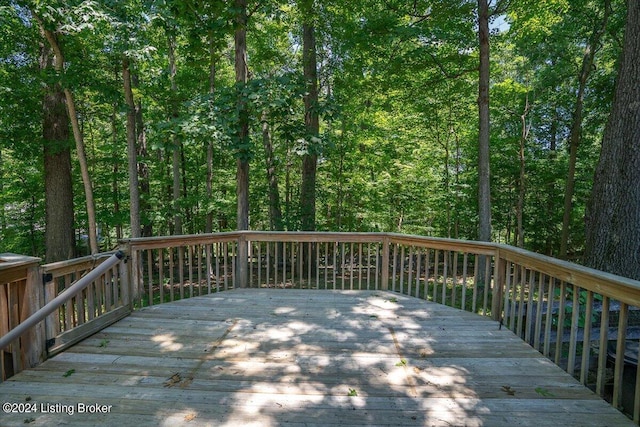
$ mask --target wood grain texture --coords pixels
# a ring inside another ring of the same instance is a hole
[[[514,335],[490,319],[429,302],[384,291],[336,291],[261,289],[229,291],[148,307],[134,313],[53,358],[0,384],[0,400],[5,402],[70,405],[77,409],[78,403],[112,405],[108,414],[73,413],[0,414],[0,424],[4,426],[35,426],[62,425],[175,426],[286,425],[537,426],[571,426],[634,425],[627,418]]]

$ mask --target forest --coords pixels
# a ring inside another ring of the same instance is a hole
[[[113,248],[121,238],[238,230],[388,231],[450,238],[490,240],[580,262],[589,240],[585,220],[596,189],[594,179],[621,69],[627,24],[639,18],[637,2],[573,0],[473,0],[233,0],[12,0],[0,8],[0,251],[44,257],[48,262]],[[637,66],[627,74],[639,87]],[[638,131],[634,131],[635,153],[629,158],[638,158]],[[631,173],[626,175],[627,187],[637,187]],[[640,218],[636,204],[630,215]]]

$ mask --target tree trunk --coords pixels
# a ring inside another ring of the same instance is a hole
[[[279,231],[284,230],[280,200],[276,167],[274,156],[270,129],[266,112],[262,112],[262,130],[263,142],[265,153],[266,170],[269,189],[269,207],[270,229]]]
[[[179,235],[183,234],[182,219],[182,210],[180,206],[181,190],[180,162],[181,152],[181,144],[177,134],[174,134],[173,140],[172,165],[172,175],[173,179],[172,192],[172,203],[174,211],[174,234]],[[171,114],[173,119],[178,118],[177,95],[177,84],[175,78],[177,71],[175,56],[175,37],[170,33],[168,37],[169,75],[171,86],[171,92],[174,98],[171,100],[172,108]]]
[[[524,110],[521,116],[521,133],[519,151],[519,166],[518,189],[518,197],[516,210],[517,232],[517,246],[522,248],[524,245],[524,232],[523,215],[526,191],[526,185],[525,178],[526,174],[525,165],[525,152],[526,142],[528,138],[530,129],[527,125],[527,116],[530,108],[529,104],[528,95],[526,97]]]
[[[114,160],[112,170],[112,195],[114,215],[118,219],[115,225],[116,235],[116,239],[119,240],[123,238],[122,229],[123,231],[123,225],[119,218],[120,218],[120,202],[119,179],[119,161],[117,159],[121,150],[119,146],[120,141],[118,133],[120,104],[116,99],[112,105],[111,128],[111,132]],[[107,246],[111,248],[112,244],[110,238],[111,233],[108,230],[106,234],[107,240]],[[116,80],[119,75],[119,71],[117,67],[114,71]]]
[[[70,139],[68,118],[66,110],[64,94],[59,86],[46,88],[43,105],[44,178],[45,192],[45,260],[49,263],[73,258],[75,253],[73,190],[72,185]],[[51,65],[50,50],[42,45],[42,52],[40,66],[42,70]]]
[[[88,228],[87,232],[89,240],[89,247],[92,254],[99,253],[97,238],[97,228],[96,221],[95,204],[93,196],[93,188],[89,172],[82,132],[79,123],[72,93],[69,89],[65,88],[64,91],[68,115],[72,128],[84,188],[88,221]],[[64,56],[56,35],[51,31],[46,29],[39,17],[34,14],[40,26],[41,31],[49,43],[54,53],[54,59],[53,64],[55,69],[60,73],[64,73]]]
[[[237,109],[239,117],[237,140],[237,171],[236,175],[237,185],[236,189],[237,199],[237,230],[247,230],[249,226],[249,156],[250,152],[249,129],[249,114],[246,100],[243,91],[248,79],[246,35],[247,15],[247,0],[235,0],[236,11],[235,50],[235,70],[237,90]]]
[[[566,182],[564,200],[563,221],[562,225],[559,258],[564,259],[567,255],[571,216],[572,210],[572,201],[575,189],[575,177],[577,158],[577,153],[581,140],[581,135],[583,116],[583,109],[584,93],[586,88],[586,84],[593,68],[594,58],[600,44],[601,38],[605,31],[610,11],[610,0],[605,0],[604,14],[602,20],[598,22],[586,47],[584,52],[581,70],[578,80],[578,89],[575,106],[572,118],[572,125],[570,130],[569,141],[570,152],[567,178]]]
[[[629,0],[622,58],[619,70],[611,113],[604,132],[599,162],[596,169],[592,194],[587,208],[586,223],[586,244],[585,263],[594,268],[635,279],[640,280],[640,206],[640,134],[640,44],[640,2]]]
[[[302,174],[300,204],[301,220],[301,230],[315,230],[316,204],[316,182],[317,162],[319,147],[319,118],[317,109],[318,103],[318,89],[317,66],[314,19],[314,0],[300,0],[300,6],[303,22],[303,72],[306,85],[306,92],[304,97],[305,113],[305,121],[307,148],[302,160]]]
[[[124,92],[125,100],[127,105],[126,126],[128,163],[129,186],[130,216],[131,238],[141,237],[140,201],[138,175],[137,149],[136,144],[136,109],[133,95],[131,82],[130,63],[128,58],[123,58],[123,70]]]
[[[490,183],[490,137],[489,128],[490,124],[489,115],[489,22],[489,9],[487,0],[478,0],[479,52],[479,94],[478,98],[479,118],[478,180],[479,228],[478,236],[480,241],[491,241],[491,206]]]
[[[212,206],[213,194],[213,140],[209,139],[207,146],[207,150],[206,167],[207,171],[206,180],[206,199],[207,203],[206,208],[206,216],[205,233],[213,233],[213,226],[214,214]],[[214,102],[214,97],[216,85],[216,64],[217,60],[214,37],[212,31],[209,34],[209,53],[210,57],[209,78],[209,92],[210,96],[209,103],[210,107],[213,108]]]
[[[149,201],[151,197],[150,190],[149,168],[147,164],[148,157],[148,153],[146,135],[142,106],[142,100],[134,98],[135,108],[137,151],[137,156],[139,188],[141,234],[144,238],[153,236],[153,227],[151,219],[147,216],[151,208]],[[131,82],[133,87],[139,87],[138,76],[136,73],[131,73]]]

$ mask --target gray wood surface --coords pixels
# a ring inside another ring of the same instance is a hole
[[[36,413],[0,413],[0,426],[49,426],[53,425],[184,426],[374,425],[449,426],[633,426],[631,421],[506,329],[489,319],[429,302],[384,291],[338,291],[252,289],[229,291],[141,309],[35,368],[26,370],[0,385],[0,401],[35,406]],[[108,413],[78,413],[94,404],[104,405]]]

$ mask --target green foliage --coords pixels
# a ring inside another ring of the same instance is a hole
[[[148,192],[143,192],[143,220],[157,236],[173,232],[172,160],[173,150],[180,150],[181,194],[176,204],[186,232],[204,232],[207,214],[213,215],[214,231],[235,229],[235,169],[238,158],[250,160],[251,229],[269,229],[268,188],[263,142],[263,123],[270,133],[285,229],[298,229],[302,155],[318,154],[316,216],[318,230],[359,231],[390,231],[473,239],[477,234],[477,40],[474,1],[313,1],[320,86],[320,136],[305,134],[301,51],[303,10],[292,2],[255,2],[247,27],[249,83],[239,86],[235,84],[233,38],[235,9],[224,1],[31,1],[32,11],[14,4],[0,7],[0,250],[42,255],[45,225],[42,162],[42,85],[58,82],[73,90],[85,138],[103,243],[109,249],[129,233],[129,200],[125,126],[127,107],[123,98],[122,61],[127,57],[134,77],[133,93],[140,110],[138,127],[139,163],[147,169]],[[552,254],[557,250],[568,155],[566,141],[574,107],[577,74],[586,40],[603,7],[598,2],[569,0],[539,1],[510,2],[503,29],[492,34],[491,145],[493,239],[514,244],[522,114],[528,101],[526,124],[524,229],[526,248]],[[621,0],[615,0],[609,29],[599,49],[585,99],[583,141],[579,149],[570,246],[574,254],[583,248],[583,218],[614,82],[624,15]],[[66,59],[64,74],[39,70],[41,37],[32,10],[63,40]],[[86,229],[86,215],[78,168],[74,157],[75,209],[77,235]],[[238,140],[238,90],[248,107],[249,139]],[[169,39],[173,40],[177,67],[172,88],[168,54]],[[207,149],[212,149],[211,194],[207,190]]]

